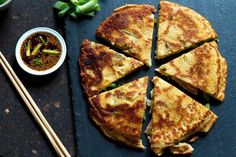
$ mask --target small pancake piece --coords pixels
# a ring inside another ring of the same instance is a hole
[[[188,90],[194,94],[197,94],[199,89],[202,91],[218,100],[223,101],[225,96],[225,92],[227,76],[227,61],[223,58],[218,50],[218,44],[214,41],[212,42],[206,43],[201,46],[196,48],[189,52],[180,56],[180,57],[174,59],[167,63],[161,66],[156,70],[163,75],[170,77],[177,82],[184,88]]]
[[[114,10],[113,14],[109,17],[98,27],[96,31],[96,35],[104,39],[109,42],[113,45],[129,55],[141,61],[150,67],[151,65],[151,54],[152,40],[154,25],[154,15],[156,11],[155,7],[151,5],[145,4],[140,5],[132,4],[128,4],[118,8]]]
[[[159,8],[158,25],[157,42],[156,59],[162,59],[166,57],[180,52],[192,47],[195,47],[202,42],[211,40],[217,38],[217,34],[212,27],[209,21],[201,15],[191,9],[172,2],[166,1],[160,1]]]
[[[144,113],[146,106],[146,93],[148,81],[148,77],[144,77],[139,79],[123,85],[119,87],[109,91],[104,92],[98,95],[93,96],[89,99],[90,103],[89,114],[92,119],[100,128],[105,135],[113,140],[131,147],[143,149],[145,148],[142,143],[141,138],[142,125]]]
[[[96,94],[98,94],[112,83],[125,76],[142,66],[143,66],[143,63],[137,60],[130,57],[127,57],[113,50],[108,47],[101,44],[95,43],[88,40],[84,40],[81,47],[81,52],[79,58],[80,74],[82,82],[82,86],[84,87],[86,94],[90,97]]]
[[[190,144],[186,143],[180,143],[176,145],[170,147],[169,149],[172,154],[179,155],[187,155],[192,154],[193,150],[194,150]]]
[[[191,136],[198,132],[204,132],[209,131],[212,126],[216,120],[217,116],[207,108],[191,98],[175,87],[158,77],[154,77],[152,81],[153,81],[154,85],[153,94],[152,118],[148,130],[149,137],[151,145],[151,149],[159,156],[163,154],[163,149],[167,148],[174,154],[191,154],[193,149],[190,144],[180,142],[187,139]]]

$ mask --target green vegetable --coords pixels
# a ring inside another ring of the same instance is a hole
[[[70,0],[70,2],[74,5],[79,5],[79,1],[81,0]]]
[[[59,17],[62,17],[72,8],[70,4],[65,2],[59,1],[58,1],[54,4],[54,8],[58,10],[60,10],[58,14]]]
[[[52,55],[56,55],[60,53],[59,51],[55,50],[43,49],[42,52],[48,54]]]
[[[94,16],[96,11],[100,10],[100,5],[98,4],[98,0],[73,0],[67,1],[63,0],[59,0],[54,4],[54,8],[58,10],[59,10],[58,15],[59,17],[63,17],[67,14],[74,18],[78,18],[78,16],[83,15],[90,16]]]
[[[186,63],[188,61],[187,57],[185,56],[187,55],[183,55],[183,59]]]
[[[79,0],[79,5],[82,5],[88,2],[90,0]],[[71,0],[71,1],[72,1],[73,0]],[[97,0],[97,2],[98,2],[98,1]]]
[[[143,120],[146,121],[146,115],[144,111]]]
[[[116,88],[117,86],[117,84],[115,83],[113,83],[109,85],[109,88]]]
[[[208,103],[204,106],[209,109],[210,109],[210,103]]]
[[[65,9],[68,5],[66,2],[58,1],[54,4],[54,8],[60,10],[61,10]]]
[[[33,59],[34,64],[39,65],[43,64],[42,63],[42,60],[40,58],[37,58]]]
[[[78,14],[82,13],[82,14],[90,12],[96,10],[100,10],[100,6],[97,4],[97,0],[90,0],[90,1],[82,5],[80,5],[76,6],[76,13]]]
[[[85,15],[93,17],[95,15],[95,11],[93,11],[88,13],[82,14]]]
[[[43,45],[40,43],[38,44],[37,44],[31,54],[32,55],[36,55],[41,47]]]
[[[39,40],[45,45],[47,45],[47,43],[43,38],[42,36],[39,36]]]
[[[0,4],[2,4],[6,2],[8,0],[0,0]]]
[[[31,52],[30,53],[31,45],[31,41],[30,39],[27,43],[26,50],[26,56],[29,57]]]
[[[73,18],[76,19],[78,17],[76,13],[74,12],[73,12],[69,15]]]
[[[66,8],[62,9],[58,14],[59,17],[63,17],[71,8],[71,6],[69,5],[67,5]]]

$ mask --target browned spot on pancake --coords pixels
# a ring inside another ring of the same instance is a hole
[[[207,79],[203,79],[209,74],[206,73],[207,71],[204,65],[204,64],[208,64],[206,62],[207,58],[208,60],[211,56],[211,54],[208,48],[204,45],[200,47],[199,46],[196,50],[195,48],[193,55],[194,54],[196,61],[192,67],[190,69],[189,73],[189,77],[191,77],[193,82],[192,83],[197,85],[197,87],[201,89],[205,89],[207,85]],[[200,78],[202,78],[201,82],[199,83],[198,83]]]
[[[137,86],[136,81],[135,81],[131,83],[130,88],[136,88]]]
[[[155,107],[153,108],[154,112],[158,112],[158,109],[156,108],[163,107],[167,107],[167,104],[164,102],[160,100],[156,101],[156,104],[154,104],[159,106],[157,107]],[[157,93],[157,95],[158,95],[158,94]]]
[[[186,42],[190,39],[193,37],[195,37],[199,30],[197,25],[190,16],[189,16],[181,9],[179,9],[173,10],[173,6],[170,4],[166,3],[162,3],[161,8],[159,19],[159,23],[161,23],[164,21],[168,21],[169,23],[168,27],[167,28],[164,32],[163,35],[168,34],[171,25],[178,23],[177,27],[178,27],[183,30],[183,36],[185,37],[186,41],[184,41],[182,39],[182,45],[185,45],[185,42]],[[170,43],[168,40],[168,44],[173,50],[177,50],[181,49],[181,44],[177,43],[179,44]],[[189,40],[190,41],[192,40]]]
[[[111,95],[112,97],[112,93],[108,92],[105,94],[105,98],[109,98]]]
[[[175,87],[172,86],[167,87],[162,89],[163,92],[167,92],[173,89]]]
[[[185,13],[182,9],[178,9],[178,10],[175,15],[177,21],[178,20],[179,20],[178,25],[179,23],[178,27],[182,29],[185,37],[186,39],[190,39],[194,37],[198,38],[197,37],[196,35],[198,34],[199,29],[198,29],[199,27],[198,26],[192,18]]]
[[[157,134],[152,134],[152,140],[159,139],[161,139],[161,135],[159,133]]]
[[[175,50],[173,51],[181,49],[182,47],[179,43],[175,43],[168,41],[167,43],[166,41],[166,46],[167,44],[169,48],[170,47],[172,51]]]
[[[105,22],[101,25],[100,26],[97,30],[96,33],[98,36],[111,36],[114,30],[119,30],[127,28],[129,24],[129,20],[125,14],[123,13],[118,14],[120,13],[116,14],[114,14],[105,20]]]
[[[158,24],[160,24],[164,22],[165,21],[169,21],[170,24],[167,26],[166,30],[163,31],[163,35],[168,34],[170,27],[172,23],[172,19],[174,14],[173,11],[173,9],[168,5],[161,3],[159,3],[164,5],[158,5],[161,7],[158,7],[162,10],[160,11],[159,12]],[[166,41],[165,46],[168,46],[169,47],[168,43]],[[159,39],[162,40],[164,39]]]
[[[139,30],[133,28],[129,28],[134,36],[135,36],[135,38],[139,39],[143,37],[142,33],[144,32],[141,33]],[[140,25],[139,23],[140,27],[144,27],[144,24],[140,23]]]
[[[102,47],[98,46],[95,48],[91,47],[91,42],[90,42],[87,40],[86,40],[82,43],[80,56],[79,58],[80,72],[82,79],[82,83],[89,97],[90,96],[96,94],[100,93],[99,92],[98,90],[93,91],[89,88],[95,85],[100,83],[102,80],[102,71],[104,68],[105,67],[111,64],[111,62],[112,54],[105,52],[104,51]],[[86,70],[90,70],[95,73],[93,74],[97,77],[93,77],[86,72]],[[96,52],[95,50],[96,48]]]
[[[180,67],[176,66],[174,62],[174,60],[172,60],[168,63],[175,69],[176,72],[175,73],[176,76],[180,75],[180,70],[181,72]]]
[[[159,113],[157,113],[158,121],[157,122],[153,122],[152,127],[155,128],[167,128],[165,127],[170,128],[168,127],[172,128],[175,124],[174,121],[171,120],[167,117],[164,118],[163,115],[162,115]],[[164,114],[169,114],[167,112]]]
[[[163,10],[162,11],[161,13],[163,14],[158,15],[167,19],[168,19],[171,17],[167,15],[172,15],[173,14],[173,10],[170,4],[169,4],[165,2],[161,2],[159,5],[159,10]]]
[[[161,90],[157,85],[153,90],[154,97],[158,92],[159,94],[161,92]]]
[[[132,106],[131,106],[128,104],[120,104],[116,106],[107,105],[105,110],[111,113],[116,112],[118,112],[125,115],[123,116],[126,117],[131,121],[129,122],[139,123],[142,118],[138,117],[137,116],[136,111],[144,107],[144,102],[142,101],[138,101]]]
[[[122,98],[123,97],[125,93],[120,90],[119,91],[118,89],[114,91],[114,96],[116,96],[118,98]]]
[[[117,135],[113,137],[116,138],[116,136],[120,135],[130,140],[128,141],[138,142],[140,139],[141,134],[142,118],[137,116],[137,111],[144,108],[144,102],[142,101],[137,101],[137,103],[132,107],[129,106],[129,104],[120,104],[116,106],[112,106],[108,104],[107,103],[106,108],[101,108],[99,97],[95,96],[90,99],[91,104],[90,109],[90,114],[93,119],[99,123],[104,130],[115,133]]]
[[[129,99],[133,98],[134,94],[138,92],[134,91],[129,91],[127,92],[126,92],[124,96],[128,99]]]

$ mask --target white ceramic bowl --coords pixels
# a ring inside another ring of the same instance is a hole
[[[38,28],[34,28],[26,32],[22,35],[18,41],[16,46],[15,53],[16,59],[19,65],[22,69],[28,73],[32,74],[33,75],[46,75],[52,73],[58,69],[63,63],[66,57],[67,50],[66,45],[66,44],[63,38],[59,33],[54,30],[50,28],[44,27],[36,27]],[[62,50],[60,58],[58,62],[54,66],[49,69],[42,71],[38,71],[30,68],[26,65],[22,59],[21,55],[20,53],[23,42],[30,36],[33,34],[37,33],[41,33],[39,32],[44,33],[48,33],[52,35],[57,38],[61,46]]]
[[[4,10],[9,6],[12,1],[13,0],[8,0],[2,4],[0,4],[0,11]]]

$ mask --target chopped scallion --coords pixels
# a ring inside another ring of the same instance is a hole
[[[47,43],[43,38],[42,36],[39,36],[39,39],[45,46]]]
[[[56,55],[60,53],[59,51],[55,50],[43,49],[42,52],[48,54],[52,55]]]
[[[36,55],[41,47],[43,45],[40,43],[38,44],[37,44],[31,54],[32,55]]]
[[[79,5],[82,5],[88,2],[90,0],[79,0]]]
[[[95,11],[93,11],[88,13],[82,14],[85,15],[93,17],[95,15]]]
[[[209,109],[210,109],[210,103],[208,103],[204,106]]]
[[[31,52],[30,53],[31,45],[31,41],[30,39],[27,43],[27,45],[26,56],[29,57]]]
[[[144,111],[143,120],[146,121],[146,115]]]
[[[58,10],[59,10],[58,16],[60,17],[64,17],[66,14],[70,14],[71,17],[76,18],[78,17],[78,15],[94,16],[95,12],[99,10],[100,10],[100,5],[98,4],[98,0],[72,0],[64,2],[63,0],[59,0],[54,4],[54,8]]]
[[[76,13],[78,14],[83,13],[81,14],[90,12],[92,11],[95,10],[100,10],[100,6],[97,4],[96,0],[92,0],[82,5],[78,5],[76,8]]]
[[[109,85],[109,88],[116,88],[117,87],[116,83],[113,83]]]
[[[66,2],[58,1],[54,4],[54,8],[60,10],[62,10],[66,8],[68,4]]]
[[[37,58],[33,59],[34,64],[39,65],[43,64],[42,63],[42,60],[40,58]]]

